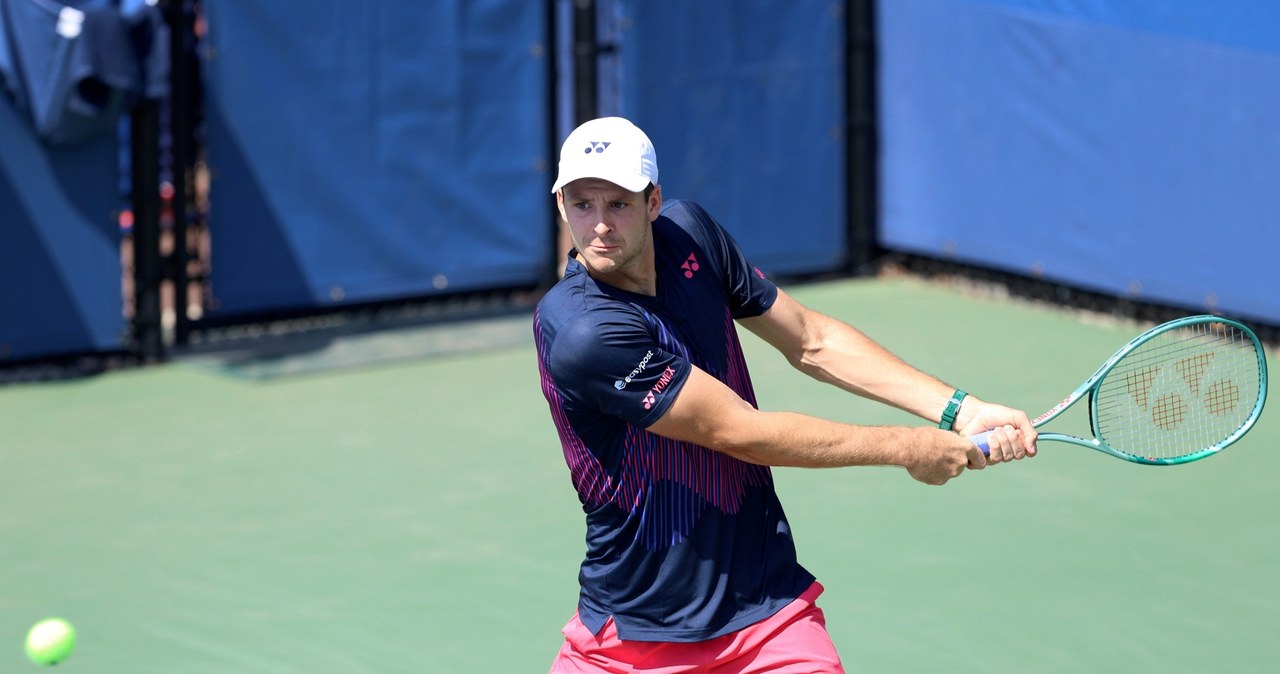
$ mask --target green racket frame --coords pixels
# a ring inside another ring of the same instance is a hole
[[[1149,329],[1126,344],[1099,367],[1097,371],[1060,403],[1034,420],[1033,425],[1038,428],[1060,415],[1084,397],[1089,396],[1089,422],[1094,438],[1085,438],[1065,433],[1047,432],[1039,433],[1039,440],[1064,442],[1095,450],[1120,459],[1143,465],[1175,465],[1188,463],[1213,455],[1237,441],[1251,429],[1261,414],[1265,403],[1267,391],[1267,367],[1265,351],[1255,333],[1242,323],[1231,319],[1209,315],[1197,315],[1174,320]],[[1221,324],[1235,329],[1251,340],[1257,357],[1259,370],[1257,398],[1249,416],[1236,430],[1223,439],[1198,451],[1173,457],[1159,457],[1145,456],[1115,449],[1104,441],[1098,425],[1097,392],[1105,379],[1126,356],[1166,332],[1201,324]],[[970,437],[986,453],[986,441],[991,431]]]

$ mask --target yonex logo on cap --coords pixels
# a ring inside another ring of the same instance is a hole
[[[607,141],[603,142],[589,141],[589,146],[584,149],[584,154],[589,154],[593,152],[601,153],[612,143]]]

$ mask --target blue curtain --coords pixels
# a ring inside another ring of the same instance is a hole
[[[621,23],[618,68],[604,89],[618,94],[617,109],[603,112],[629,116],[649,134],[657,150],[664,196],[699,201],[733,234],[754,263],[770,274],[805,274],[836,270],[847,261],[844,18],[839,2],[808,0],[785,2],[774,0],[618,0],[608,5],[610,19]]]
[[[546,275],[552,259],[552,210],[549,192],[549,49],[544,3],[513,0],[392,1],[274,0],[267,2],[207,2],[209,34],[204,70],[207,87],[208,143],[212,175],[210,229],[212,243],[214,316],[311,308],[535,283]]]
[[[888,247],[990,266],[1137,299],[1212,310],[1275,322],[1280,320],[1280,302],[1267,279],[1280,239],[1280,193],[1275,188],[1280,156],[1280,4],[1262,0],[1223,3],[1206,0],[1130,3],[1011,0],[897,0],[879,5],[882,154],[882,243]]]

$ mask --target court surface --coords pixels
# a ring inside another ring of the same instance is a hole
[[[441,350],[422,332],[353,336],[300,354],[274,353],[269,362],[220,363],[203,357],[72,381],[0,387],[0,672],[28,671],[21,642],[29,625],[48,615],[68,617],[79,630],[79,648],[58,671],[106,673],[546,672],[576,598],[576,567],[583,549],[581,515],[540,390],[527,316],[482,348]],[[1280,527],[1277,523],[1280,424],[1274,404],[1249,436],[1223,454],[1181,468],[1139,468],[1078,447],[1045,443],[1040,458],[964,475],[941,489],[915,483],[901,469],[775,470],[804,564],[828,587],[822,601],[832,634],[850,672],[1268,672],[1280,669]],[[787,288],[802,302],[853,323],[914,364],[987,399],[1023,405],[1034,415],[1053,405],[1142,327],[901,279],[832,282]],[[865,424],[912,422],[907,416],[806,379],[749,333],[742,333],[761,405]],[[363,340],[377,340],[380,354],[399,336],[395,357],[358,358]]]

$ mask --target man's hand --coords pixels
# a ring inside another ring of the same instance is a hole
[[[965,438],[990,430],[994,430],[988,441],[989,447],[987,463],[992,464],[1036,456],[1038,434],[1025,412],[1001,405],[991,404],[970,396],[963,403],[955,426]]]
[[[979,448],[967,439],[950,432],[934,428],[921,427],[914,429],[918,439],[902,463],[912,478],[926,484],[939,486],[956,477],[967,468],[977,470],[984,468],[988,462]]]

